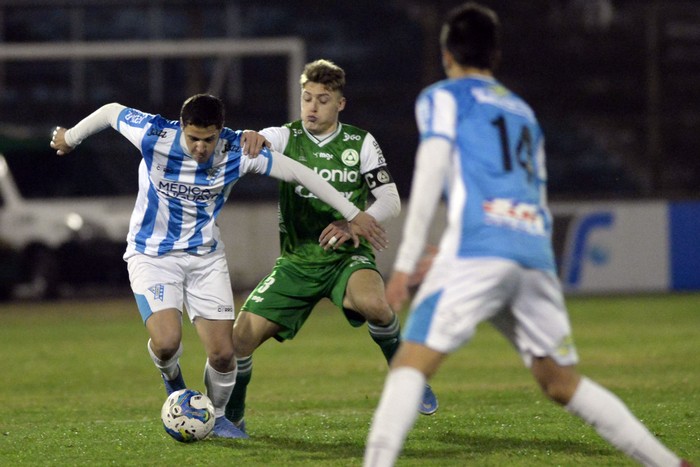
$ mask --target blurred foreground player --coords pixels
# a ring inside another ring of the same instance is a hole
[[[448,79],[437,83],[423,91],[416,102],[416,116],[421,138],[417,153],[409,211],[393,273],[387,285],[387,300],[397,310],[408,297],[407,283],[423,249],[429,224],[444,188],[448,198],[448,223],[432,266],[414,298],[403,341],[393,360],[370,430],[364,460],[365,467],[393,466],[416,419],[416,407],[426,380],[433,376],[446,357],[472,338],[479,323],[487,320],[514,345],[546,396],[591,425],[609,443],[644,466],[677,467],[684,462],[655,438],[615,395],[577,372],[578,357],[571,335],[569,318],[555,270],[551,241],[551,219],[546,202],[546,179],[543,135],[531,107],[495,80],[492,74],[500,55],[498,18],[494,12],[471,2],[452,11],[441,31],[442,62]]]

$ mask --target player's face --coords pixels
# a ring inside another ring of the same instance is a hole
[[[301,97],[301,116],[302,122],[307,131],[314,135],[322,135],[334,131],[337,126],[339,112],[343,110],[345,106],[345,98],[337,91],[332,91],[328,89],[322,84],[309,81],[304,84]]]
[[[187,149],[190,154],[196,162],[201,163],[207,162],[212,155],[219,139],[221,129],[213,125],[206,127],[201,127],[194,125],[188,125],[183,128]]]

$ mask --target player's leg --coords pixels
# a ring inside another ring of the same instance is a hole
[[[414,408],[420,403],[427,381],[436,371],[446,355],[419,344],[411,342],[403,342],[395,355],[377,408],[374,415],[367,442],[364,460],[364,467],[373,467],[393,465],[400,452],[408,432],[414,424],[418,414]]]
[[[245,403],[248,386],[252,378],[253,366],[252,353],[264,342],[277,334],[282,330],[281,326],[263,317],[247,311],[241,311],[237,317],[233,329],[233,339],[235,347],[237,374],[236,383],[226,406],[226,417],[244,430]]]
[[[179,364],[179,358],[182,353],[182,346],[181,342],[182,328],[181,322],[182,314],[178,309],[172,309],[161,310],[151,315],[145,323],[150,337],[147,345],[147,349],[155,365],[161,372],[167,394],[186,388],[185,382]]]
[[[186,387],[179,364],[179,358],[182,353],[181,337],[182,333],[182,312],[183,307],[182,290],[182,279],[177,257],[162,257],[154,258],[144,255],[135,255],[128,259],[128,268],[131,287],[137,303],[138,309],[149,335],[147,350],[155,365],[160,371],[168,394]]]
[[[212,432],[213,436],[227,438],[247,438],[248,436],[233,425],[225,416],[225,407],[235,383],[236,369],[232,331],[235,316],[233,294],[225,255],[223,251],[217,251],[203,256],[188,255],[186,265],[183,269],[187,276],[187,285],[185,291],[185,307],[203,345],[207,356],[204,371],[204,381],[207,395],[211,400],[215,411],[216,421]]]
[[[271,337],[281,341],[292,339],[301,328],[315,305],[321,299],[323,282],[316,281],[316,277],[305,274],[303,265],[298,265],[284,257],[279,259],[272,272],[262,280],[245,301],[237,318],[233,330],[233,337],[237,362],[237,381],[226,407],[226,417],[244,429],[245,404],[248,386],[252,378],[253,368],[252,355],[255,349]]]
[[[380,404],[374,417],[365,455],[365,466],[388,466],[393,464],[400,451],[407,433],[415,419],[417,413],[410,406],[419,400],[421,387],[432,376],[446,356],[468,342],[474,334],[479,323],[490,318],[503,309],[517,287],[515,266],[508,261],[494,260],[446,260],[436,263],[416,294],[403,336],[404,340],[391,363],[390,375],[387,380]]]
[[[599,435],[615,447],[643,465],[660,467],[681,465],[681,460],[655,437],[630,411],[620,399],[608,390],[588,378],[579,376],[574,367],[561,367],[553,359],[546,357],[533,359],[532,372],[543,391],[549,398],[562,405],[571,413],[577,416],[595,428]]]
[[[389,363],[398,349],[400,337],[400,328],[398,318],[389,305],[385,298],[383,281],[379,273],[373,269],[360,269],[352,272],[347,282],[346,291],[343,300],[343,308],[352,310],[360,314],[367,320],[369,334],[379,347]]]
[[[581,377],[575,367],[578,357],[571,337],[571,329],[559,282],[553,274],[532,270],[522,270],[520,291],[513,303],[513,312],[511,322],[502,321],[500,328],[509,339],[516,345],[539,385],[547,396],[595,428],[604,439],[621,451],[644,465],[653,466],[665,466],[680,465],[680,460],[653,436],[641,422],[633,415],[622,401],[609,391],[585,377]]]
[[[384,292],[384,283],[382,277],[375,269],[363,268],[350,271],[343,299],[343,308],[355,311],[367,320],[369,334],[373,340],[380,348],[387,362],[391,362],[400,344],[400,326],[398,318],[386,300]],[[430,386],[426,384],[423,395],[419,405],[419,412],[425,415],[432,415],[438,410],[438,401]]]

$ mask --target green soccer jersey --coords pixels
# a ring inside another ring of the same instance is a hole
[[[340,124],[332,135],[319,140],[305,130],[300,119],[279,128],[271,128],[260,131],[273,143],[273,148],[313,170],[360,209],[365,210],[370,192],[370,185],[378,170],[386,165],[380,148],[370,133],[350,125]],[[323,250],[319,245],[319,235],[331,222],[342,219],[341,215],[302,186],[295,183],[280,182],[279,211],[280,245],[282,255],[303,263],[326,263],[336,261],[339,257],[332,252]],[[360,248],[355,249],[349,240],[335,252],[360,254],[374,258],[372,248],[363,237]]]

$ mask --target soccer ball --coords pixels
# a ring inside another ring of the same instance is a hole
[[[207,396],[195,390],[189,389],[181,389],[169,395],[162,407],[161,417],[165,431],[173,438],[180,442],[193,442],[205,438],[213,429],[215,422],[215,414],[213,404]]]

